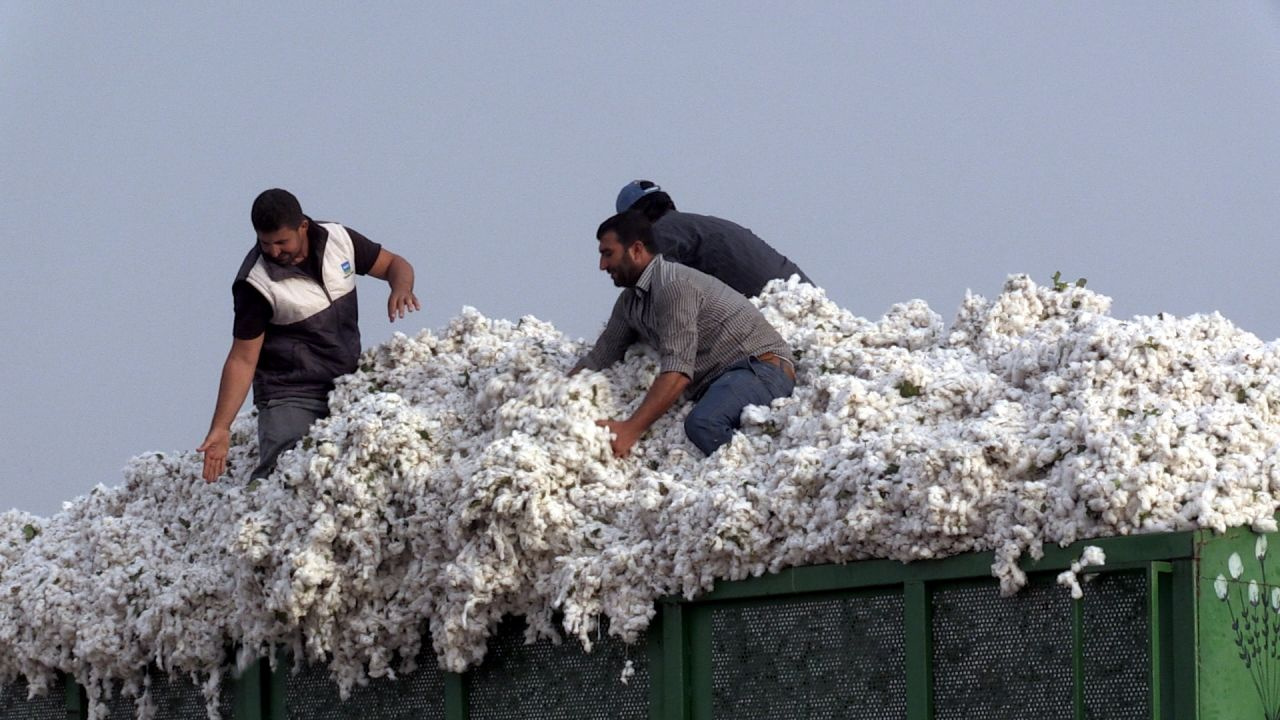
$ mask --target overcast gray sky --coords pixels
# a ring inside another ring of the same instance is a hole
[[[727,217],[750,227],[798,263],[841,304],[874,319],[894,303],[920,297],[950,320],[966,289],[994,296],[1008,273],[1025,272],[1044,283],[1056,269],[1114,298],[1116,315],[1218,311],[1267,340],[1280,336],[1276,286],[1280,217],[1280,8],[1268,2],[856,3],[372,3],[356,12],[351,4],[0,2],[0,208],[4,221],[0,368],[0,505],[46,514],[97,484],[117,484],[127,459],[146,450],[193,449],[205,436],[231,328],[230,280],[253,239],[247,209],[259,190],[278,185],[295,191],[309,214],[356,228],[414,263],[424,311],[393,327],[384,319],[385,285],[367,278],[361,288],[366,347],[400,331],[440,327],[465,304],[499,317],[539,316],[575,336],[595,336],[617,292],[595,266],[594,230],[625,181],[647,177],[667,187],[681,209]]]

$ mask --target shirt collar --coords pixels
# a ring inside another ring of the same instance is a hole
[[[317,243],[323,243],[328,237],[328,230],[318,221],[304,215],[308,222],[308,240],[309,246],[313,246]]]
[[[663,259],[660,254],[654,256],[634,285],[634,289],[641,293],[648,294],[651,290],[652,285],[656,271],[656,267]]]

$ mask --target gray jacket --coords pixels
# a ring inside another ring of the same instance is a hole
[[[800,268],[748,229],[730,221],[715,217],[670,210],[652,225],[657,252],[672,260],[710,275],[748,297],[756,296],[770,280],[799,275],[802,281],[812,283]]]

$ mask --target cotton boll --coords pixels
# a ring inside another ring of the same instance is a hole
[[[1066,586],[1070,589],[1073,599],[1082,599],[1083,591],[1079,583],[1079,575],[1085,567],[1105,565],[1105,553],[1100,547],[1087,545],[1079,560],[1073,562],[1069,570],[1065,571],[1057,576],[1058,584]]]
[[[606,618],[610,633],[634,642],[651,622],[656,597],[695,596],[720,582],[793,566],[877,557],[908,561],[974,551],[993,552],[992,573],[1007,594],[1027,582],[1018,560],[1041,555],[1044,542],[1065,544],[1100,536],[1247,525],[1271,533],[1280,481],[1280,351],[1214,315],[1112,319],[1108,299],[1084,288],[1041,286],[1015,275],[993,300],[967,295],[949,331],[923,301],[902,302],[874,323],[833,305],[822,290],[796,281],[775,281],[754,301],[794,349],[800,383],[791,397],[744,409],[742,433],[705,460],[683,435],[684,402],[658,420],[626,460],[614,459],[599,419],[624,417],[637,408],[658,370],[655,352],[638,346],[610,370],[564,375],[586,348],[534,318],[494,321],[467,307],[439,333],[399,334],[362,354],[359,371],[340,379],[329,400],[332,411],[266,480],[248,481],[256,459],[254,411],[233,423],[228,480],[205,485],[198,453],[150,453],[131,460],[121,489],[98,488],[49,519],[8,512],[0,526],[0,590],[14,600],[0,609],[0,679],[25,675],[36,689],[64,671],[88,687],[94,715],[104,714],[103,695],[121,681],[147,704],[146,664],[198,679],[212,708],[228,646],[238,646],[238,663],[289,646],[300,662],[326,660],[342,694],[367,680],[410,670],[426,625],[440,666],[459,672],[480,661],[502,616],[524,614],[532,637],[571,636],[588,648]],[[1076,594],[1079,572],[1106,560],[1091,546],[1061,579]]]

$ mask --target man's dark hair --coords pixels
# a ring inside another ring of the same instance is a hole
[[[644,214],[633,209],[614,215],[607,219],[599,226],[596,236],[597,240],[601,240],[606,233],[612,231],[617,234],[619,242],[625,250],[636,242],[641,242],[650,253],[656,253],[656,247],[654,243],[651,224]]]
[[[283,189],[273,188],[262,192],[255,200],[251,209],[251,220],[256,232],[271,233],[283,228],[292,229],[299,227],[305,218],[298,200],[293,194]]]
[[[642,196],[628,209],[642,212],[651,223],[655,223],[669,211],[675,211],[676,207],[671,197],[664,191],[658,191]],[[641,180],[637,182],[642,189],[654,188],[656,183],[646,180]]]

